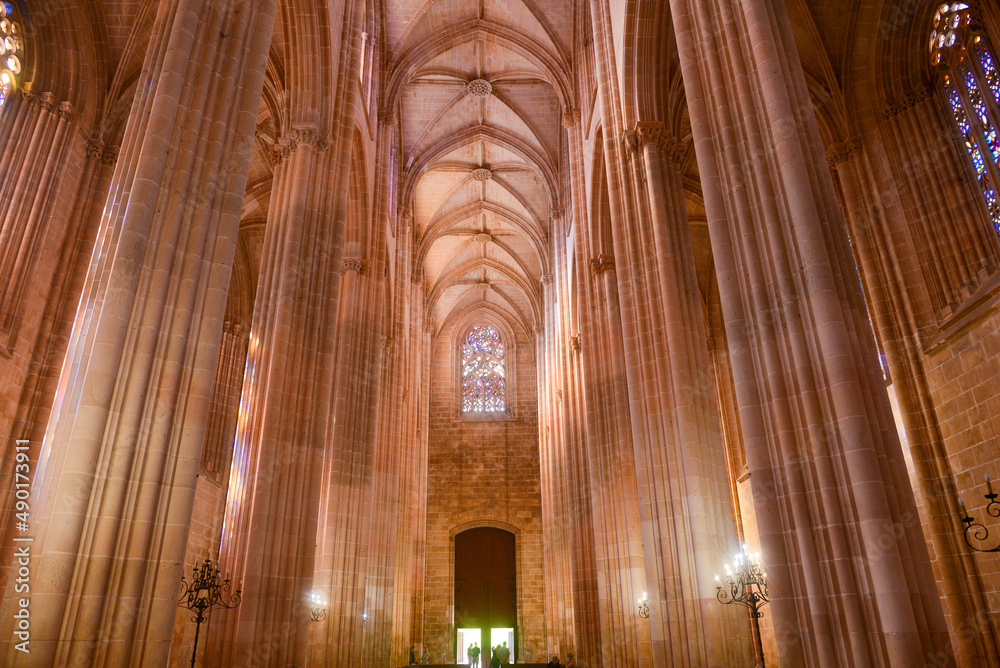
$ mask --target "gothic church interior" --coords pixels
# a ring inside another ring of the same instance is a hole
[[[395,666],[468,662],[468,647],[506,643],[516,664],[539,665],[574,652],[580,667],[1000,666],[1000,509],[991,479],[1000,477],[1000,9],[995,1],[868,0],[10,0],[0,3],[0,477],[0,635],[3,666]],[[220,602],[197,624],[180,596],[206,561]],[[757,620],[742,603],[766,592]]]

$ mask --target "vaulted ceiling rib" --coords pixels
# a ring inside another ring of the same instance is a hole
[[[478,308],[516,315],[511,322],[529,328],[541,325],[541,279],[548,271],[546,249],[554,209],[559,207],[563,109],[569,92],[566,61],[572,39],[573,5],[570,1],[504,0],[389,0],[386,4],[386,47],[390,55],[387,100],[397,105],[404,172],[400,190],[403,203],[411,209],[415,235],[417,271],[424,275],[429,313],[435,332],[459,315]]]

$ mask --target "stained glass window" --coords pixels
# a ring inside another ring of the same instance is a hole
[[[471,330],[462,345],[462,369],[463,413],[487,413],[504,412],[506,408],[504,352],[505,348],[502,338],[495,328],[487,325],[478,325]]]
[[[967,3],[944,3],[938,7],[929,44],[932,64],[942,72],[943,88],[947,102],[967,153],[990,218],[996,230],[1000,234],[1000,200],[996,184],[1000,182],[1000,86],[1000,76],[984,35],[976,22],[974,12]]]
[[[15,20],[13,4],[7,2],[0,2],[0,109],[2,109],[10,95],[16,90],[22,65],[22,41],[20,24]]]

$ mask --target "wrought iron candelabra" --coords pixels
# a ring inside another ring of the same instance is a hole
[[[214,607],[233,608],[239,605],[241,601],[241,586],[230,596],[231,582],[228,577],[220,581],[218,569],[213,565],[210,558],[206,558],[200,566],[194,565],[191,581],[182,576],[181,582],[183,589],[179,604],[195,613],[191,620],[197,623],[191,662],[191,668],[195,667],[198,642],[201,624],[207,620],[207,613]]]
[[[725,564],[726,578],[724,585],[719,576],[715,577],[717,583],[717,599],[724,604],[740,604],[746,606],[754,629],[761,668],[765,666],[764,654],[759,623],[759,619],[763,617],[762,607],[769,602],[766,574],[762,570],[759,553],[749,553],[745,544],[741,552],[735,555],[734,571],[729,564]]]
[[[975,551],[987,553],[1000,552],[1000,544],[992,548],[979,547],[981,543],[989,539],[990,530],[984,525],[967,513],[963,500],[959,496],[960,518],[964,525],[964,539],[968,546]],[[994,492],[989,475],[986,474],[985,479],[987,491],[984,497],[988,502],[985,509],[988,516],[995,518],[1000,518],[1000,504],[997,500],[999,495]]]

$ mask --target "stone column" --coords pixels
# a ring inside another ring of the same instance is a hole
[[[166,662],[177,601],[177,593],[220,338],[253,131],[255,127],[275,9],[275,2],[165,0],[159,7],[63,369],[34,482],[32,512],[31,654],[24,654],[9,645],[6,665],[158,666]],[[3,635],[11,639],[15,594],[4,601]]]
[[[202,457],[202,464],[206,470],[225,487],[228,483],[238,412],[238,406],[245,367],[249,340],[247,328],[240,324],[226,321],[223,327],[223,334],[218,366],[212,394],[212,404]]]
[[[335,364],[337,370],[328,453],[323,465],[323,495],[316,572],[316,587],[328,594],[329,612],[310,648],[311,661],[317,665],[368,665],[379,648],[374,646],[379,626],[386,622],[386,610],[376,597],[377,584],[370,575],[371,559],[377,555],[378,530],[373,509],[375,411],[379,360],[377,338],[384,309],[379,296],[383,294],[365,259],[351,258],[344,260],[341,315],[338,324],[338,352]]]
[[[795,47],[792,28],[782,2],[770,0],[670,0],[710,227],[743,430],[782,666],[832,666],[857,665],[918,666],[942,655],[949,666],[945,626],[920,527],[900,521],[916,511],[867,320],[848,242]]]
[[[12,117],[3,125],[4,149],[0,154],[0,173],[6,175],[0,187],[0,308],[0,357],[10,357],[18,337],[19,326],[25,318],[31,282],[51,231],[47,227],[57,202],[56,198],[77,124],[74,120],[76,114],[70,102],[59,102],[53,94],[47,92],[40,95],[25,93],[12,100],[4,114]]]
[[[313,586],[325,454],[329,444],[331,410],[336,372],[336,324],[340,293],[344,195],[336,190],[348,152],[331,147],[331,142],[314,130],[300,129],[279,140],[275,152],[277,162],[265,236],[232,463],[220,562],[243,587],[243,601],[237,609],[213,613],[209,631],[210,645],[205,660],[211,665],[302,665],[306,660],[309,630],[307,598]]]
[[[884,201],[884,192],[891,192],[892,186],[875,176],[881,163],[871,159],[862,140],[855,138],[831,147],[827,155],[840,183],[858,262],[863,267],[873,322],[879,331],[899,404],[923,505],[927,538],[935,555],[945,609],[952,619],[952,646],[958,666],[970,667],[997,663],[1000,659],[987,617],[977,612],[988,610],[989,606],[956,527],[959,510],[953,475],[922,362],[921,338],[914,313],[916,306],[899,273],[905,265],[899,258],[901,242],[894,238],[889,219],[904,219],[896,203]],[[920,137],[909,136],[903,145],[920,146]]]
[[[50,165],[51,178],[60,181],[60,187],[54,190],[46,177],[41,180],[46,191],[45,204],[22,216],[9,217],[7,222],[32,228],[40,224],[45,228],[41,236],[47,239],[47,247],[35,247],[38,256],[9,277],[8,287],[23,278],[34,297],[19,291],[18,301],[44,301],[44,307],[33,316],[21,312],[19,322],[9,333],[18,332],[17,341],[11,339],[12,348],[19,353],[6,360],[0,353],[0,422],[0,442],[5,444],[5,454],[0,460],[0,492],[5,500],[0,506],[14,509],[16,448],[16,438],[29,441],[31,469],[35,470],[73,320],[109,185],[117,150],[92,143],[88,149],[80,138],[76,142],[64,142],[51,148],[62,156],[58,166],[53,166],[44,150],[26,155],[20,154],[3,168],[11,175],[10,181],[16,181],[17,167],[32,171],[40,169],[32,155]],[[0,590],[5,589],[15,543],[17,517],[9,513],[0,522]],[[17,111],[9,105],[4,113],[4,125],[18,127],[21,115],[33,112],[27,100]],[[0,140],[13,146],[19,143],[7,132]],[[71,112],[68,103],[62,103],[59,108],[64,115]],[[58,202],[68,203],[68,211],[62,212]],[[29,322],[30,336],[21,328]],[[9,207],[13,202],[0,196]]]
[[[587,389],[582,351],[583,306],[589,287],[589,245],[587,241],[586,190],[580,113],[576,110],[568,110],[563,116],[570,156],[570,183],[572,190],[572,216],[567,221],[567,230],[558,237],[555,270],[560,328],[558,346],[562,364],[562,381],[564,388],[564,432],[568,477],[568,502],[573,520],[570,526],[571,564],[571,644],[561,652],[573,651],[580,657],[599,657],[602,645],[598,588],[599,579],[596,558],[595,508],[590,487],[592,462],[589,444],[591,436],[587,428]],[[571,237],[574,245],[572,254],[568,241]]]
[[[714,576],[739,546],[728,485],[728,475],[702,298],[698,282],[680,169],[684,147],[655,123],[642,123],[625,137],[637,206],[621,219],[622,233],[615,242],[631,261],[619,289],[629,292],[633,321],[624,326],[635,334],[625,339],[630,365],[630,394],[633,406],[642,403],[642,411],[633,411],[633,431],[643,432],[634,442],[642,502],[647,571],[651,592],[654,665],[730,665],[749,661],[744,614],[717,602]]]

